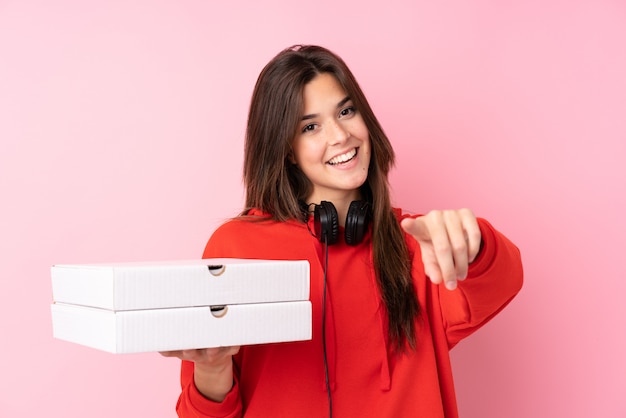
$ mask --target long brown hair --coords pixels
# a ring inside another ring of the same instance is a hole
[[[394,347],[402,351],[406,343],[415,348],[415,321],[419,312],[419,305],[411,277],[411,262],[403,233],[391,207],[388,174],[394,163],[395,156],[391,145],[352,73],[342,59],[327,49],[317,46],[303,46],[299,45],[284,50],[271,60],[260,73],[252,96],[248,119],[244,155],[244,179],[246,190],[246,212],[253,207],[270,214],[274,220],[302,219],[302,211],[298,202],[306,198],[311,190],[311,183],[301,170],[289,161],[292,146],[302,114],[304,86],[321,73],[330,73],[336,78],[353,102],[355,107],[362,117],[369,131],[372,153],[367,180],[363,187],[363,194],[371,197],[372,211],[372,233],[374,265],[379,289],[388,315],[389,339]]]

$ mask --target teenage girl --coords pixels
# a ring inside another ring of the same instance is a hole
[[[204,252],[204,258],[306,259],[311,264],[311,300],[313,308],[313,338],[309,341],[249,346],[212,348],[161,353],[183,360],[181,376],[182,391],[176,408],[180,417],[410,417],[458,417],[448,350],[496,315],[522,288],[522,269],[519,250],[485,220],[477,219],[469,209],[432,211],[422,216],[410,216],[391,206],[388,173],[394,162],[394,150],[351,72],[339,56],[319,46],[297,46],[282,51],[263,68],[254,90],[249,111],[244,156],[246,208],[240,215],[221,226],[211,237]]]

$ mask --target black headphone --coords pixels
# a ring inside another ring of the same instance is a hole
[[[338,215],[336,209],[332,203],[327,201],[321,201],[319,205],[314,205],[314,223],[315,235],[321,242],[325,242],[329,245],[335,244],[338,240],[339,232],[339,228]],[[344,238],[346,243],[353,246],[359,244],[364,238],[370,219],[370,204],[366,201],[361,200],[351,202],[346,218]],[[308,205],[305,205],[308,213]]]

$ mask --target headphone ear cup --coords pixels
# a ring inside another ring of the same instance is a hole
[[[325,242],[329,245],[337,243],[339,232],[338,217],[337,212],[333,204],[327,201],[321,201],[320,205],[316,205],[314,209],[314,222],[315,234],[321,242]]]
[[[363,239],[368,226],[370,213],[369,204],[367,201],[352,201],[349,207],[345,227],[345,240],[347,244],[353,246],[359,244]]]

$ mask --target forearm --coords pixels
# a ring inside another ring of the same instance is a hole
[[[222,402],[233,386],[233,371],[232,360],[223,366],[217,369],[204,367],[200,364],[196,364],[194,368],[194,383],[198,391],[206,398],[215,402]]]
[[[195,382],[196,377],[194,369],[196,365],[192,362],[186,361],[182,361],[181,372],[181,381],[182,391],[176,408],[179,417],[184,418],[210,418],[214,417],[227,418],[241,418],[242,414],[242,405],[237,380],[236,370],[231,367],[231,376],[230,384],[225,384],[224,387],[230,387],[223,398],[219,401],[210,399],[206,396],[221,397],[216,393],[207,393],[213,391],[222,393],[228,389],[222,388],[220,391],[216,386],[211,389],[204,388],[206,395],[200,392]],[[215,381],[204,375],[204,371],[201,369],[198,375],[199,384],[202,388],[204,382]],[[223,375],[224,382],[228,381]]]
[[[488,222],[481,220],[481,229],[484,241],[484,245],[475,262],[471,264],[467,279],[459,283],[459,288],[456,292],[439,291],[440,301],[449,340],[451,346],[483,325],[507,305],[510,300],[520,291],[523,280],[523,271],[519,249],[503,235],[494,229]]]

